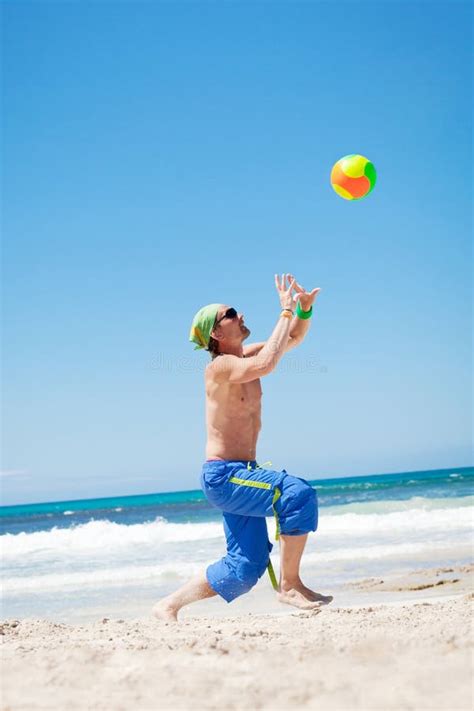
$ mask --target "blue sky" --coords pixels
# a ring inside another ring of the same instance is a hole
[[[470,3],[350,2],[3,3],[4,108],[3,113],[3,418],[2,499],[5,504],[198,488],[205,443],[203,370],[209,356],[195,352],[187,339],[193,313],[204,304],[218,301],[242,309],[255,341],[270,335],[280,311],[273,273],[291,271],[306,288],[321,287],[308,339],[263,381],[263,427],[257,457],[308,479],[471,465],[471,140]],[[338,197],[328,184],[332,163],[350,152],[370,157],[378,172],[378,185],[367,199],[351,203]]]

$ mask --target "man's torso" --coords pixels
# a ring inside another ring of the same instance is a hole
[[[256,445],[261,426],[261,408],[262,390],[260,379],[241,384],[234,384],[227,382],[216,382],[211,362],[205,373],[207,435],[206,458],[211,458],[252,460],[256,459]]]

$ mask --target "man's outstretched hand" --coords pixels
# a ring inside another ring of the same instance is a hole
[[[302,310],[307,311],[311,308],[322,288],[314,288],[312,291],[308,292],[295,280],[293,286],[296,293],[295,295],[298,299]],[[290,274],[288,276],[290,280],[294,280],[294,276]]]

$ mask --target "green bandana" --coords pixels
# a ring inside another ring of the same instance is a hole
[[[193,350],[208,348],[210,337],[218,311],[220,307],[220,304],[209,304],[209,305],[202,307],[194,316],[189,336],[189,340],[197,344]]]

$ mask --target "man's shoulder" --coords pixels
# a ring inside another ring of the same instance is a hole
[[[219,359],[219,357],[215,357],[217,358],[212,359],[212,361],[206,365],[205,372],[206,378],[213,378],[215,375],[217,371],[216,366],[216,364]]]
[[[205,369],[205,375],[206,379],[217,380],[219,374],[223,374],[228,368],[229,364],[232,360],[237,358],[237,356],[230,354],[220,354],[213,359],[210,363],[208,363]]]

